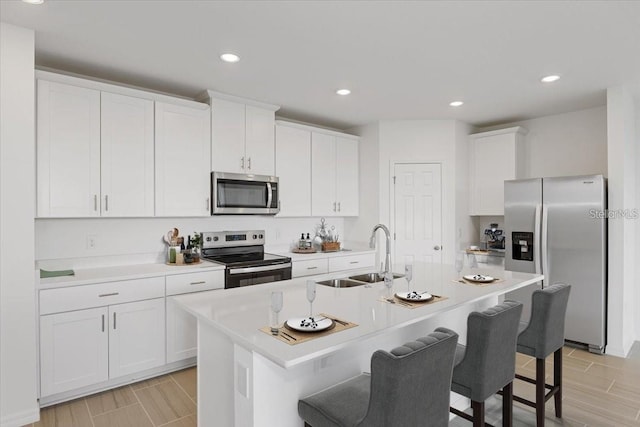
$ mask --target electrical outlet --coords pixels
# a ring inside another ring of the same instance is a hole
[[[86,243],[87,249],[95,249],[97,245],[97,235],[95,234],[88,234],[87,237]]]

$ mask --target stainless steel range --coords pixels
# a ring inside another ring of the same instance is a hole
[[[243,231],[203,232],[202,258],[225,265],[225,289],[291,279],[291,258],[264,252],[265,234],[264,230],[254,230],[250,231]]]

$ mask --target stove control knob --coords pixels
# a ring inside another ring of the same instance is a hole
[[[220,239],[218,238],[220,237],[214,236],[213,240],[216,242]]]
[[[264,237],[263,234],[260,234],[259,237],[261,239],[265,238]]]
[[[253,236],[254,241],[255,240],[259,237],[255,234]]]
[[[212,238],[208,236],[205,240],[208,242],[209,242],[213,239]]]

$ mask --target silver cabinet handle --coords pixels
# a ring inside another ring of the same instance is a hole
[[[438,251],[442,248],[438,245],[435,245],[433,249],[436,251]]]
[[[333,211],[336,212],[336,208],[337,204],[336,202],[333,202]]]
[[[97,194],[94,194],[94,211],[97,211]]]
[[[307,267],[307,270],[311,270],[319,268],[316,266],[312,266],[314,267]]]
[[[206,211],[209,211],[210,207],[209,198],[206,198],[206,208],[205,206]]]
[[[109,208],[107,207],[109,206],[108,203],[108,195],[105,195],[105,211],[108,211]]]
[[[113,293],[100,294],[97,296],[102,297],[106,297],[119,295],[119,292],[111,292]]]
[[[341,210],[341,202],[338,202],[338,212],[342,211]]]
[[[241,169],[244,170],[245,168],[245,157],[242,157],[241,160]]]
[[[100,317],[102,317],[102,332],[105,332],[105,316],[104,314]]]
[[[115,331],[116,327],[116,312],[114,312],[113,315],[113,328]]]
[[[248,160],[248,169],[251,170],[251,157],[249,157]]]
[[[350,264],[357,264],[360,262],[358,261],[351,261]]]
[[[207,282],[205,281],[198,281],[196,282],[191,282],[190,285],[195,285],[204,284]]]

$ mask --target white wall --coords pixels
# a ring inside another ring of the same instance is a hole
[[[600,174],[607,176],[607,106],[593,108],[543,117],[480,129],[476,132],[516,126],[522,126],[530,132],[525,136],[526,170],[529,177],[543,177]]]
[[[629,236],[636,236],[636,219],[609,219],[608,226],[609,243],[608,262],[608,353],[625,357],[637,336],[635,329],[637,305],[637,284],[635,266],[635,256],[636,242]],[[638,144],[635,125],[637,115],[631,93],[625,87],[616,87],[607,89],[608,165],[608,210],[631,210],[637,207],[636,200],[636,167],[638,163],[636,149]]]
[[[34,31],[3,23],[0,24],[0,255],[0,425],[5,426],[25,425],[39,419],[36,382],[36,367],[34,234],[35,156],[34,127],[35,114],[34,103]]]
[[[320,218],[281,218],[261,216],[215,216],[203,218],[97,218],[75,219],[36,219],[36,259],[40,261],[51,260],[64,260],[64,263],[56,262],[46,262],[47,268],[74,268],[123,263],[163,261],[166,247],[161,238],[171,229],[175,227],[179,229],[182,236],[192,235],[194,231],[252,230],[254,229],[265,230],[267,250],[282,249],[300,238],[300,233],[309,233],[314,236],[316,226],[320,224]],[[338,233],[344,235],[344,219],[326,217],[328,226],[335,226]],[[95,236],[96,247],[92,249],[87,248],[87,235]]]

